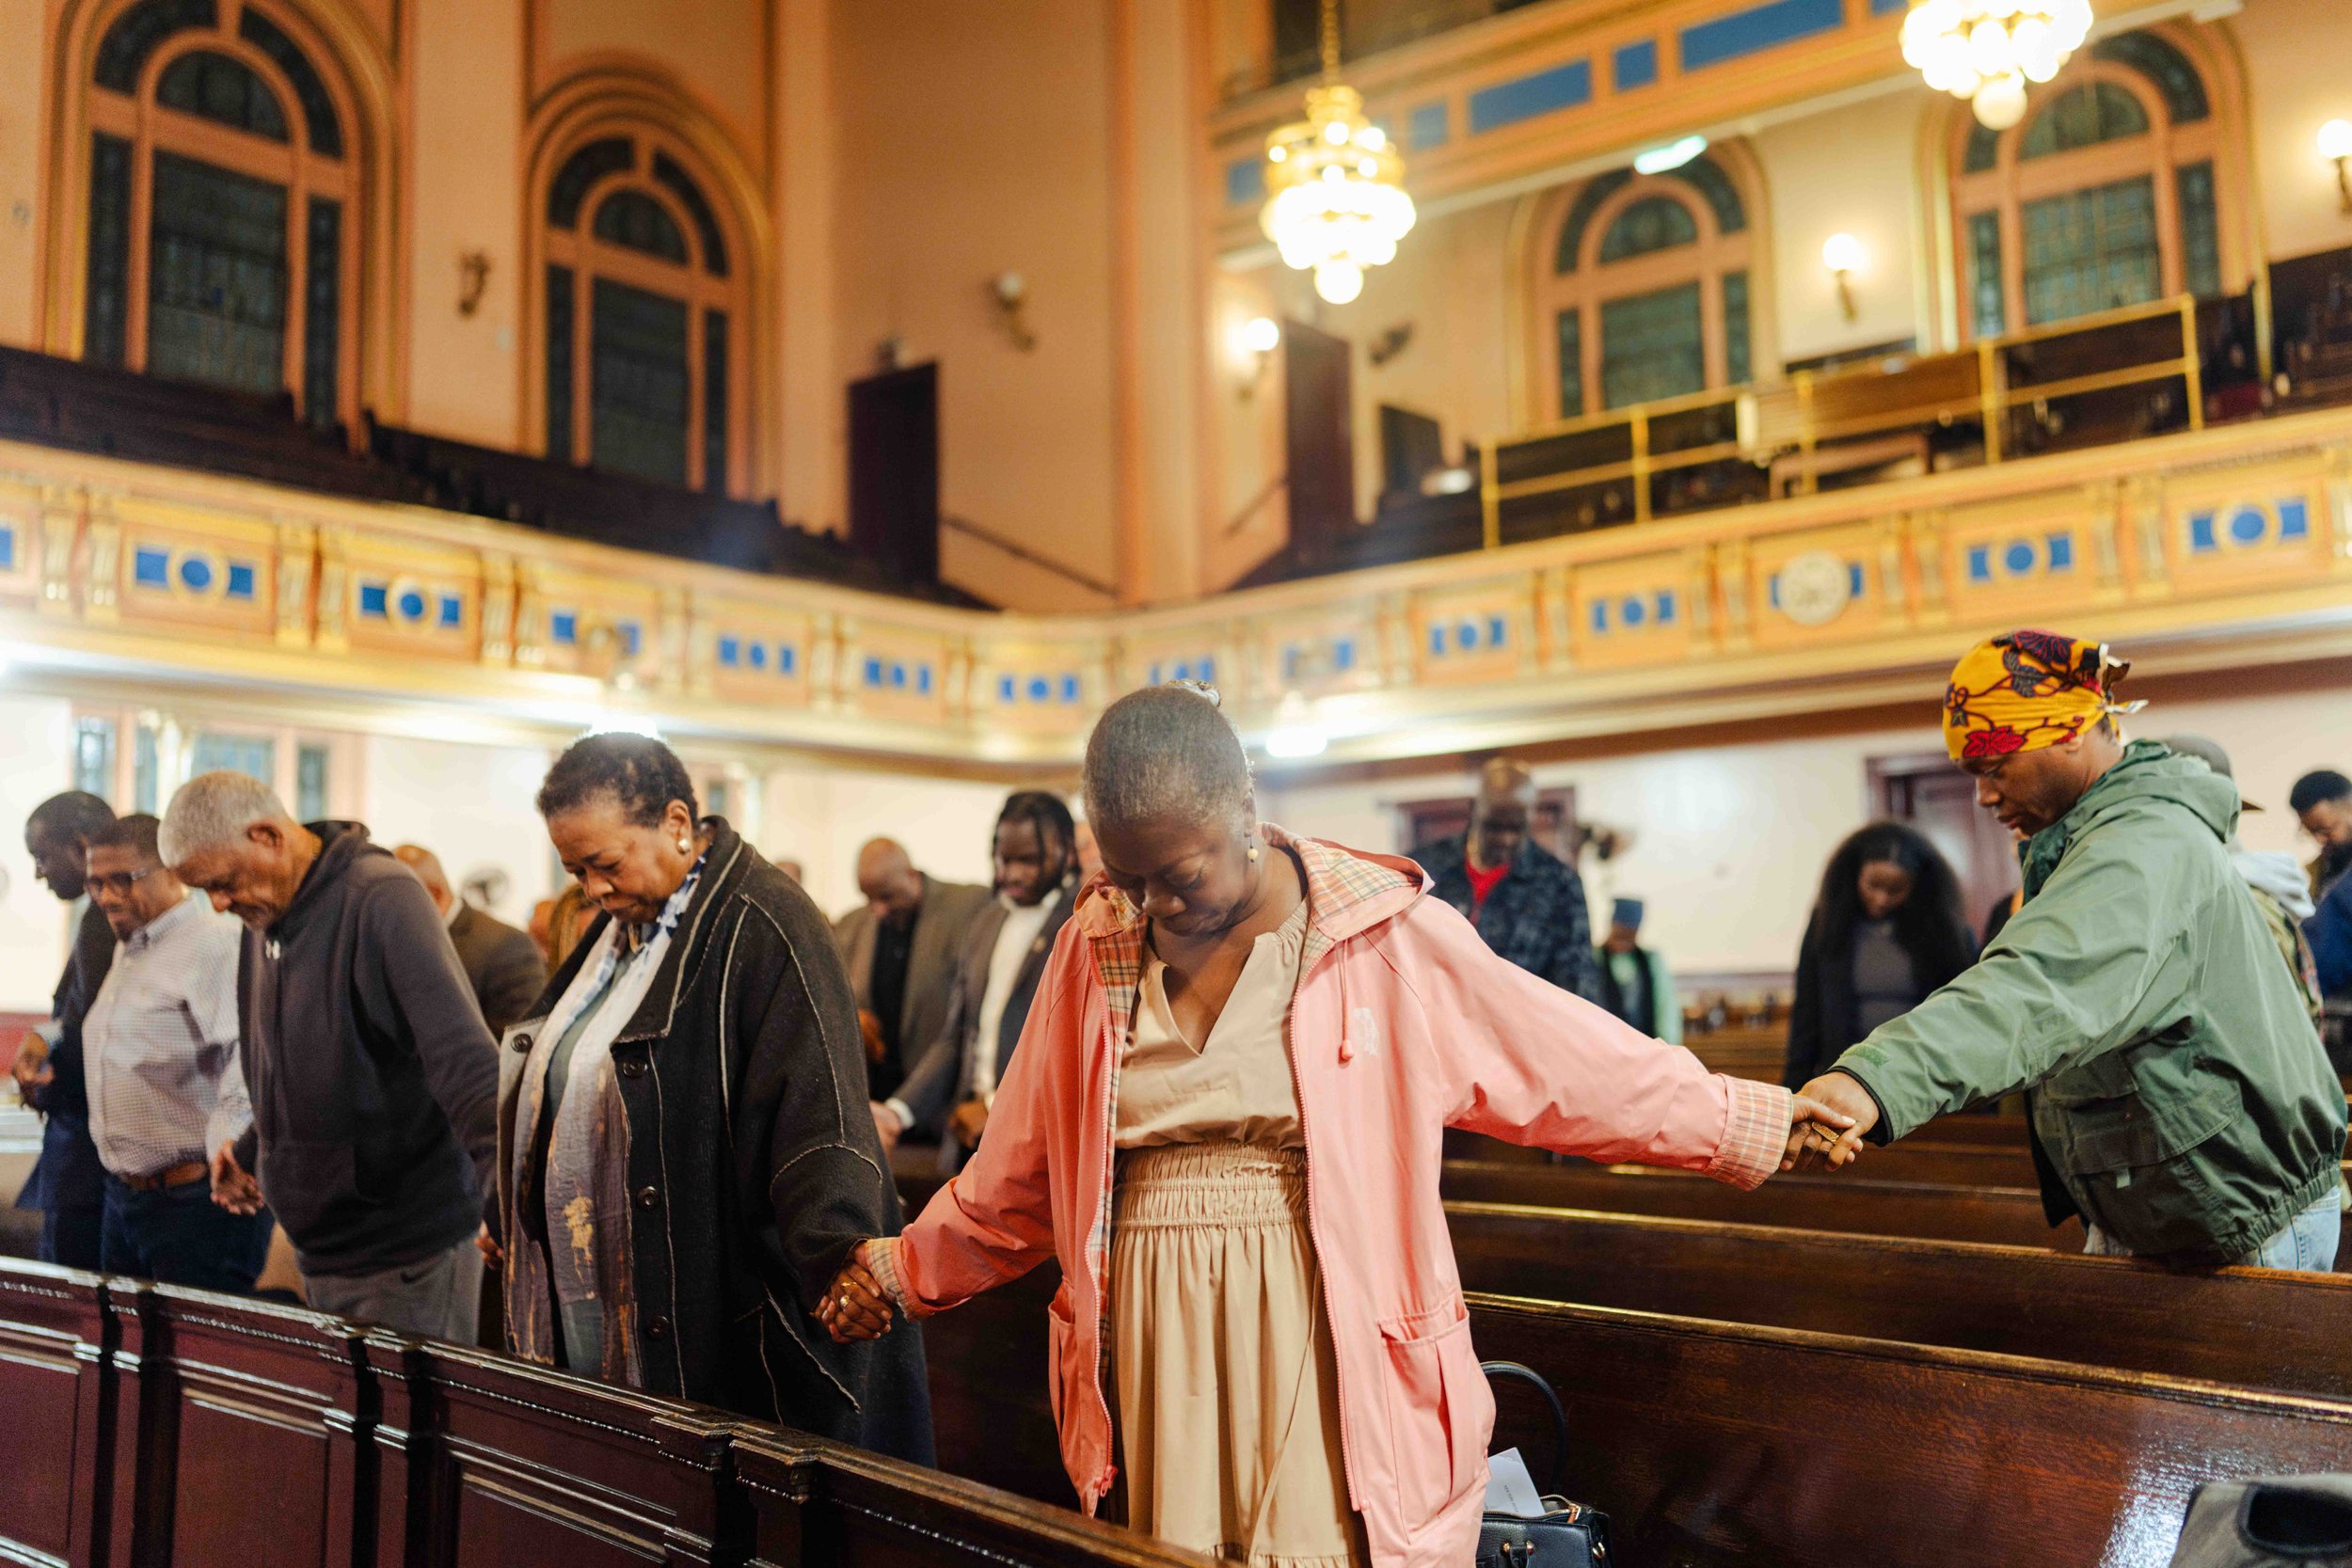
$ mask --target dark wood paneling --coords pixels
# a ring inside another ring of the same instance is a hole
[[[26,1561],[95,1561],[92,1523],[104,1515],[92,1513],[94,1470],[110,1467],[98,1429],[106,1322],[99,1284],[92,1277],[38,1264],[13,1265],[0,1275],[0,1555]]]
[[[1786,1568],[1943,1568],[1963,1562],[2161,1568],[2169,1560],[2190,1491],[2209,1478],[2352,1468],[2352,1405],[1972,1353],[1576,1307],[1548,1307],[1473,1297],[1470,1315],[1480,1354],[1526,1362],[1553,1382],[1569,1410],[1568,1493],[1611,1513],[1621,1561],[1693,1568],[1771,1563]],[[1550,1422],[1514,1386],[1501,1389],[1497,1444],[1549,1454]]]

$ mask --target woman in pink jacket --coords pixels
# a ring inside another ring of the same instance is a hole
[[[1212,695],[1182,686],[1134,692],[1105,711],[1087,749],[1084,790],[1104,863],[1061,935],[977,1156],[899,1239],[862,1244],[818,1311],[837,1338],[883,1333],[897,1311],[927,1317],[1057,1258],[1064,1281],[1052,1306],[1050,1378],[1065,1466],[1089,1513],[1120,1485],[1126,1522],[1175,1544],[1276,1568],[1460,1568],[1473,1554],[1494,1407],[1473,1347],[1439,1195],[1441,1132],[1455,1126],[1598,1160],[1677,1165],[1752,1188],[1780,1166],[1805,1121],[1841,1119],[1772,1085],[1725,1078],[1495,957],[1408,862],[1294,837],[1257,820],[1247,755]]]

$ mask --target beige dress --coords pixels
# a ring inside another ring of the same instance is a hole
[[[1344,1568],[1366,1561],[1360,1528],[1349,1506],[1340,1439],[1337,1378],[1307,1221],[1303,1139],[1285,1034],[1308,926],[1305,903],[1279,930],[1260,937],[1216,1024],[1197,1050],[1177,1030],[1166,995],[1163,963],[1148,955],[1134,1030],[1120,1076],[1115,1141],[1120,1152],[1111,1264],[1114,1359],[1128,1524],[1174,1544],[1271,1568]]]

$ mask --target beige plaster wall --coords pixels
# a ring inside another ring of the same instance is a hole
[[[763,0],[532,0],[539,53],[535,61],[542,87],[559,79],[586,59],[606,63],[632,56],[663,69],[728,122],[740,145],[755,149],[765,145],[768,119],[767,6]]]
[[[2269,255],[2281,259],[2352,244],[2352,217],[2344,213],[2333,167],[2316,154],[2316,134],[2329,119],[2352,119],[2352,8],[2339,0],[2251,0],[2226,24],[2241,49],[2252,108],[2252,150]]]
[[[842,384],[871,372],[880,341],[898,336],[908,362],[939,361],[943,507],[1106,585],[1115,581],[1117,497],[1108,16],[1102,0],[1025,0],[1018,6],[940,5],[925,0],[836,0],[832,15],[835,148],[836,377]],[[950,532],[943,562],[949,579],[1009,606],[1044,609],[1102,602],[1073,584]],[[1026,278],[1033,352],[1014,347],[990,295],[989,280],[1009,270]]]
[[[36,298],[40,269],[41,165],[47,118],[43,51],[44,0],[0,0],[0,345],[40,347]]]
[[[411,207],[406,307],[409,328],[407,420],[421,430],[487,446],[509,447],[518,444],[523,367],[516,348],[520,338],[524,17],[521,8],[485,5],[476,0],[413,0],[410,144],[406,150]],[[481,301],[471,317],[459,313],[459,257],[473,250],[486,253],[491,261]]]

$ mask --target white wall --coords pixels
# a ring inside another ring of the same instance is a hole
[[[491,911],[513,924],[526,924],[533,903],[550,893],[553,861],[547,835],[532,801],[552,758],[545,749],[432,741],[392,736],[369,736],[365,743],[365,792],[362,812],[374,842],[389,847],[411,841],[435,851],[454,885],[482,868],[495,866],[508,873],[508,895]]]
[[[771,860],[793,859],[803,862],[807,889],[818,906],[836,917],[862,903],[854,879],[858,848],[873,836],[890,836],[906,846],[918,868],[938,879],[984,884],[992,882],[991,829],[1010,787],[1002,784],[803,765],[771,769],[766,775],[763,841],[756,846]]]
[[[1918,187],[1918,151],[1923,118],[1935,100],[1924,92],[1905,89],[1767,129],[1750,139],[1762,171],[1772,251],[1778,360],[1799,360],[1915,337],[1922,348],[1933,348],[1921,280],[1930,276]],[[1855,320],[1844,320],[1834,279],[1822,264],[1822,245],[1830,234],[1852,233],[1864,245],[1865,264],[1851,277]],[[1757,374],[1770,377],[1778,369],[1758,359]]]
[[[1597,914],[1617,895],[1646,900],[1645,938],[1682,972],[1790,969],[1824,863],[1841,839],[1867,819],[1867,763],[1871,758],[1942,751],[1941,735],[1931,721],[1918,728],[1542,765],[1534,770],[1543,786],[1574,784],[1581,818],[1631,832],[1631,848],[1605,867],[1588,858],[1581,868]],[[2156,739],[2176,732],[2203,733],[2230,752],[2244,795],[2270,809],[2247,815],[2240,834],[2248,847],[2312,854],[2285,803],[2294,779],[2315,768],[2352,766],[2352,687],[2317,693],[2154,704],[2130,726],[2135,735]],[[1433,768],[1428,773],[1368,783],[1262,790],[1265,815],[1289,829],[1379,850],[1398,850],[1396,806],[1401,801],[1471,791],[1470,781],[1457,768]]]
[[[2239,43],[2246,69],[2251,111],[2249,127],[2268,255],[2278,260],[2352,244],[2352,219],[2343,214],[2334,168],[2317,155],[2317,129],[2329,119],[2352,118],[2352,83],[2346,80],[2347,24],[2352,12],[2341,0],[2250,0],[2227,24]]]
[[[0,734],[10,738],[0,753],[0,878],[5,878],[5,895],[0,897],[0,1010],[45,1014],[70,942],[69,909],[35,879],[22,825],[40,802],[71,786],[71,706],[65,700],[0,695]]]

